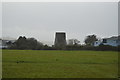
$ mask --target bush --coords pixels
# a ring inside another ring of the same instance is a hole
[[[101,45],[97,47],[96,46],[96,50],[107,51],[118,51],[118,47],[115,47],[107,45]]]
[[[82,46],[78,45],[67,45],[66,48],[66,50],[81,50]]]

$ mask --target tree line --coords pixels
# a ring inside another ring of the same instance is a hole
[[[7,41],[8,49],[14,49],[29,50],[59,50],[62,48],[56,48],[55,46],[51,46],[45,45],[41,42],[38,41],[34,38],[27,38],[24,36],[22,37],[21,35],[16,41],[12,43],[12,42],[9,41],[8,43]],[[94,48],[93,43],[99,39],[95,36],[97,35],[88,35],[87,37],[86,35],[85,41],[84,39],[85,45],[80,45],[80,43],[79,45],[80,41],[76,39],[69,39],[68,42],[68,46],[67,44],[64,50],[103,50],[101,51],[105,50],[103,51],[108,50],[112,50],[116,51],[120,49],[117,47],[115,47],[107,45],[102,45],[102,44],[99,46],[95,47]]]
[[[20,49],[24,50],[22,49],[35,50],[40,50],[44,48],[48,48],[50,47],[46,45],[42,45],[44,44],[38,41],[34,38],[26,38],[24,35],[23,37],[21,36],[13,43],[9,41],[7,44],[9,49]]]

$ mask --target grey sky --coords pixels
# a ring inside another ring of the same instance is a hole
[[[99,3],[92,2],[88,3],[76,2],[77,3],[69,2],[56,2],[58,3],[52,2],[50,3],[46,2],[40,2],[36,3],[32,2],[22,2],[24,3],[16,2],[11,3],[9,2],[4,2],[2,5],[2,23],[3,29],[2,34],[3,32],[3,37],[8,37],[17,38],[21,35],[25,35],[27,37],[33,37],[40,41],[52,44],[54,41],[54,35],[56,31],[65,31],[67,34],[67,39],[75,38],[83,42],[86,36],[90,34],[95,34],[99,37],[110,37],[118,34],[118,7],[117,2],[106,3],[104,2]]]

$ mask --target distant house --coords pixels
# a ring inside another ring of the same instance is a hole
[[[102,44],[105,45],[115,46],[119,46],[120,44],[120,37],[119,39],[120,35],[119,37],[114,37],[106,38],[100,39],[102,40],[95,41],[93,45],[96,46],[98,46]]]

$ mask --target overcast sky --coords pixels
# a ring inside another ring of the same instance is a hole
[[[32,37],[36,38],[38,41],[47,42],[45,43],[53,44],[54,42],[55,32],[58,31],[65,31],[67,36],[67,39],[75,38],[81,41],[82,44],[86,36],[91,34],[95,34],[99,37],[109,37],[118,35],[118,7],[117,2],[109,2],[111,3],[105,2],[107,3],[103,2],[89,2],[91,3],[84,2],[86,3],[78,2],[65,2],[40,2],[17,2],[4,2],[2,5],[2,29],[3,27],[2,33],[3,37],[9,37],[17,39],[20,36]]]

